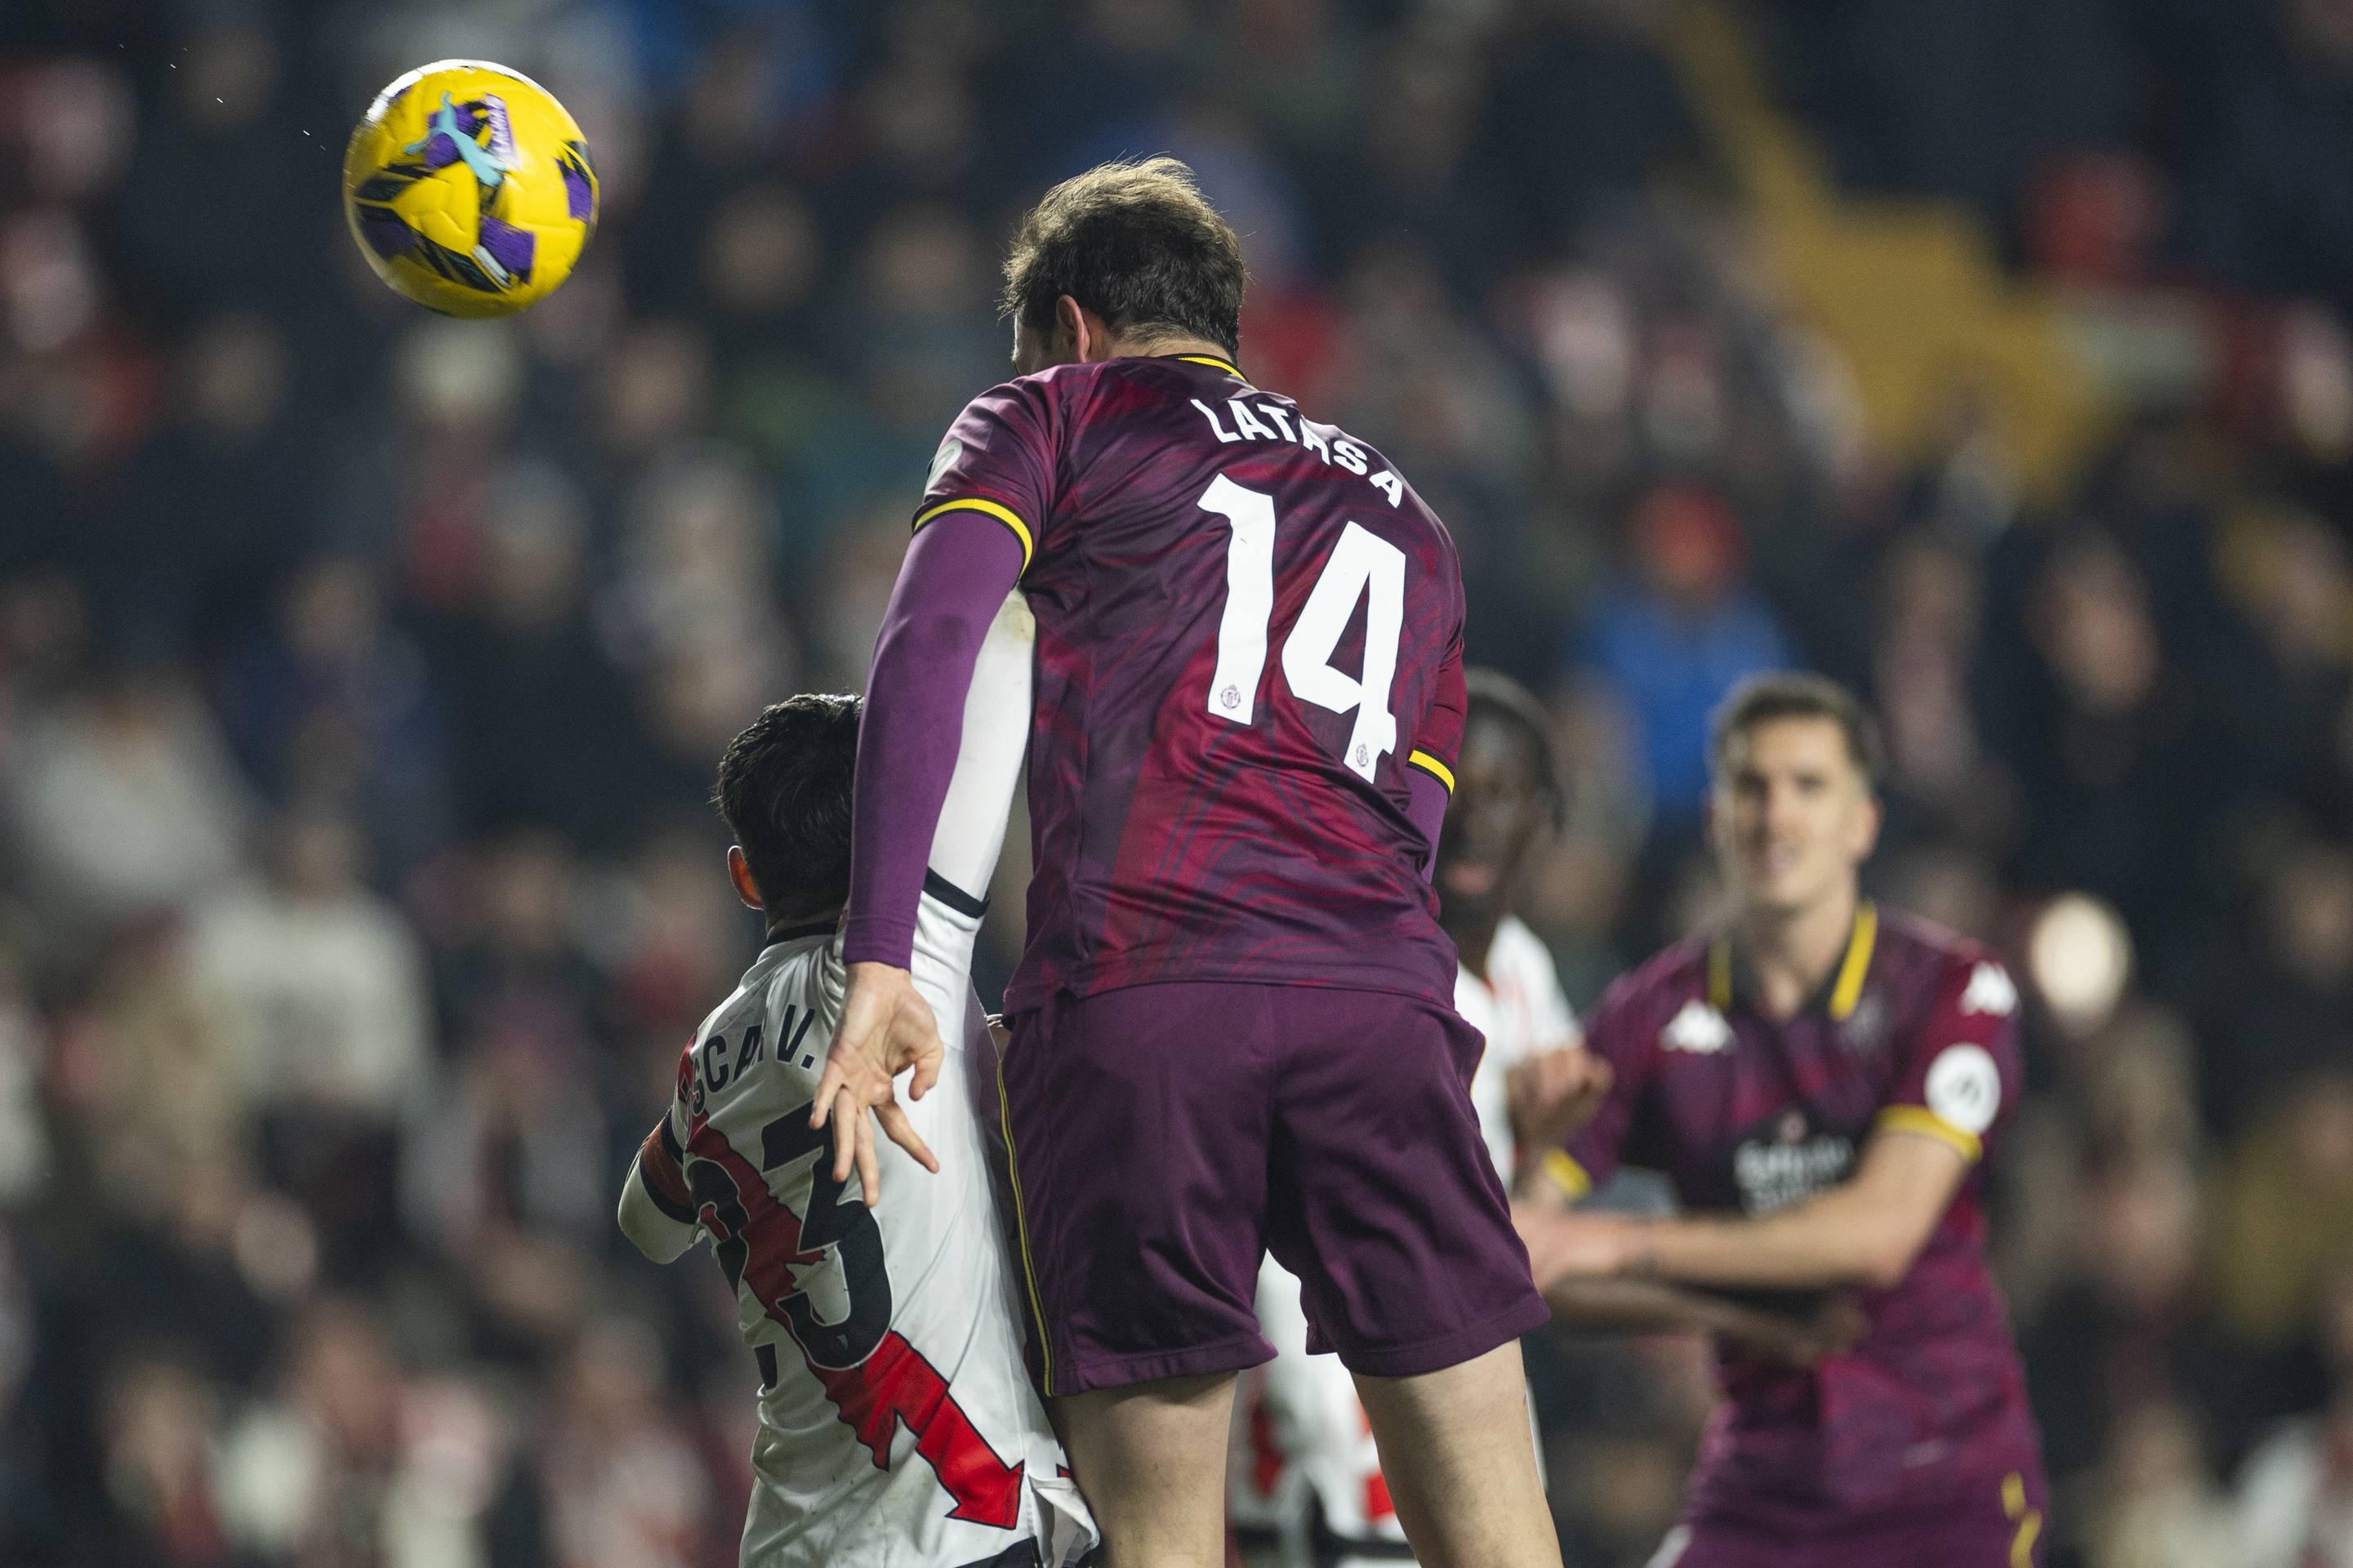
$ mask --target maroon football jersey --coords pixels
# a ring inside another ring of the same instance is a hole
[[[1723,1394],[1691,1483],[1688,1515],[1778,1531],[1831,1531],[1948,1499],[1983,1478],[2037,1471],[2039,1445],[2002,1300],[1985,1264],[1984,1158],[2009,1121],[2021,1090],[2014,985],[1986,950],[1923,922],[1862,905],[1842,963],[1824,993],[1788,1022],[1775,1024],[1751,1005],[1733,949],[1724,938],[1679,944],[1612,985],[1588,1023],[1588,1040],[1617,1074],[1605,1107],[1568,1147],[1587,1180],[1604,1182],[1622,1162],[1666,1173],[1685,1209],[1762,1214],[1846,1180],[1873,1130],[1890,1127],[1936,1137],[1961,1152],[1972,1168],[1913,1267],[1895,1287],[1858,1293],[1871,1330],[1861,1342],[1806,1371],[1760,1360],[1726,1342],[1717,1352]]]
[[[987,511],[1021,536],[1028,560],[1020,584],[1036,620],[1036,675],[1029,781],[1034,856],[1025,953],[1006,994],[1008,1010],[1147,982],[1235,980],[1395,991],[1446,1002],[1455,965],[1422,870],[1429,844],[1408,815],[1409,766],[1450,785],[1462,724],[1462,595],[1458,558],[1443,526],[1379,453],[1278,395],[1254,390],[1229,362],[1188,354],[1060,366],[995,388],[970,404],[944,440],[916,523],[956,509]]]

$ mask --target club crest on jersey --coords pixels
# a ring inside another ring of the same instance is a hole
[[[1972,1014],[2005,1016],[2016,1011],[2019,998],[2014,983],[2000,964],[1989,961],[1977,963],[1959,1002],[1959,1011],[1965,1015]]]
[[[1861,1056],[1875,1051],[1885,1043],[1887,1031],[1885,1005],[1876,992],[1866,992],[1845,1019],[1839,1023],[1837,1037],[1841,1047],[1851,1055]]]
[[[1733,1041],[1733,1029],[1720,1012],[1695,997],[1686,1003],[1661,1032],[1660,1040],[1662,1049],[1696,1054],[1715,1054],[1725,1050]]]

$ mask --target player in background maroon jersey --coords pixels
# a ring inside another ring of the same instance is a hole
[[[1458,949],[1457,1011],[1483,1032],[1485,1047],[1471,1092],[1499,1175],[1534,1213],[1565,1206],[1582,1178],[1544,1156],[1592,1118],[1609,1085],[1608,1067],[1586,1050],[1545,946],[1514,911],[1564,797],[1552,753],[1549,719],[1530,693],[1497,671],[1468,670],[1469,706],[1454,793],[1440,843],[1434,883],[1440,894],[1440,919]],[[1311,1560],[1320,1568],[1375,1568],[1406,1559],[1381,1468],[1346,1371],[1329,1358],[1306,1355],[1298,1284],[1270,1262],[1261,1276],[1258,1303],[1261,1325],[1284,1353],[1243,1384],[1247,1406],[1238,1426],[1229,1487],[1237,1521],[1254,1535],[1271,1534],[1294,1567]],[[1612,1300],[1599,1301],[1603,1282],[1584,1283],[1588,1316],[1604,1305],[1638,1324],[1664,1298],[1721,1338],[1745,1342],[1764,1356],[1806,1365],[1829,1350],[1821,1322],[1649,1280],[1605,1283]]]
[[[1983,1159],[2010,1119],[2021,1089],[2014,986],[1984,948],[1862,900],[1858,877],[1881,825],[1870,721],[1849,693],[1818,676],[1771,675],[1743,683],[1717,714],[1710,829],[1732,903],[1724,931],[1672,948],[1610,988],[1588,1022],[1588,1047],[1610,1060],[1616,1080],[1599,1113],[1570,1141],[1567,1152],[1588,1181],[1604,1182],[1621,1162],[1663,1170],[1686,1214],[1651,1221],[1600,1215],[1521,1215],[1538,1278],[1561,1317],[1576,1319],[1629,1283],[1652,1292],[1657,1322],[1685,1321],[1677,1295],[1694,1289],[1768,1293],[1795,1306],[1814,1292],[1847,1293],[1863,1318],[1859,1339],[1810,1366],[1778,1364],[1719,1342],[1720,1404],[1691,1480],[1683,1522],[1654,1561],[1659,1568],[1862,1568],[1898,1562],[1917,1568],[2040,1563],[2044,1500],[2038,1441],[2003,1304],[1986,1268]]]
[[[1039,1375],[1116,1568],[1212,1568],[1222,1562],[1224,1453],[1236,1372],[1272,1357],[1251,1309],[1261,1255],[1270,1250],[1300,1278],[1312,1329],[1356,1375],[1403,1521],[1425,1563],[1530,1568],[1559,1561],[1530,1439],[1516,1337],[1546,1319],[1468,1096],[1481,1040],[1452,1009],[1455,962],[1426,880],[1463,723],[1461,569],[1443,527],[1378,451],[1248,382],[1236,358],[1244,275],[1238,241],[1174,160],[1106,165],[1056,187],[1021,223],[1006,271],[1018,378],[974,400],[941,445],[875,655],[860,746],[844,1017],[812,1120],[833,1118],[839,1169],[872,1161],[871,1107],[893,1141],[910,1144],[892,1076],[924,1092],[941,1046],[905,972],[913,919],[963,717],[988,696],[971,676],[980,635],[1017,591],[1037,631],[1029,782],[1035,868],[1024,955],[1008,989],[1001,1107]]]

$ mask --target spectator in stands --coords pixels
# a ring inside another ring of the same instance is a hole
[[[1695,832],[1707,782],[1707,717],[1725,691],[1745,675],[1789,663],[1790,648],[1773,614],[1743,583],[1744,550],[1737,521],[1722,498],[1703,487],[1671,483],[1652,489],[1637,503],[1630,521],[1628,575],[1600,602],[1574,658],[1627,712],[1662,833],[1684,837]]]
[[[387,621],[375,566],[363,558],[328,557],[304,564],[286,585],[271,635],[252,637],[227,666],[219,699],[227,732],[248,773],[269,800],[282,807],[298,801],[348,811],[362,826],[373,858],[389,877],[409,869],[448,829],[444,723],[419,648]]]
[[[194,906],[189,933],[188,983],[249,1107],[264,1113],[283,1108],[304,1118],[344,1118],[389,1129],[406,1112],[428,1060],[429,1001],[422,952],[406,924],[364,882],[357,837],[344,820],[303,813],[284,820],[276,831],[264,879],[218,887]]]
[[[177,667],[153,664],[108,669],[58,706],[26,715],[8,758],[7,812],[28,885],[50,925],[45,936],[70,941],[142,913],[171,910],[232,874],[240,858],[250,797],[211,715]]]

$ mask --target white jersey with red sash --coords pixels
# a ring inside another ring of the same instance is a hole
[[[984,906],[968,889],[988,886],[1026,736],[1030,626],[1015,600],[988,637],[920,905],[911,969],[947,1046],[938,1081],[922,1101],[902,1101],[941,1167],[934,1175],[879,1136],[880,1200],[870,1208],[857,1179],[833,1180],[830,1130],[810,1128],[810,1110],[840,1016],[846,974],[833,922],[777,932],[681,1058],[675,1099],[633,1164],[620,1206],[621,1226],[647,1256],[666,1263],[705,1238],[737,1296],[740,1331],[762,1371],[754,1481],[741,1556],[745,1568],[1068,1568],[1091,1560],[1098,1536],[1024,1366],[1019,1287],[995,1204],[983,1116],[994,1116],[994,1049],[968,973]]]
[[[706,1020],[681,1064],[678,1097],[632,1173],[625,1225],[648,1255],[665,1261],[703,1237],[737,1292],[740,1332],[757,1358],[763,1381],[743,1563],[760,1568],[950,1568],[976,1563],[1068,1568],[1093,1546],[1092,1522],[1061,1468],[1061,1452],[1024,1369],[1017,1288],[994,1207],[969,1070],[993,1062],[985,1023],[960,962],[953,970],[963,994],[945,993],[926,949],[969,946],[976,920],[925,896],[919,921],[916,973],[950,1046],[937,1087],[906,1109],[942,1164],[935,1176],[881,1140],[881,1201],[870,1209],[857,1182],[832,1179],[830,1131],[807,1124],[839,1013],[844,977],[832,926],[786,935],[765,947],[736,992]]]

